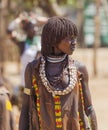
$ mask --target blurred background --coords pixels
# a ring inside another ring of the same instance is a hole
[[[22,91],[24,86],[23,80],[23,75],[26,64],[34,58],[38,58],[40,54],[40,49],[41,40],[40,42],[41,33],[43,26],[47,20],[49,18],[56,15],[70,18],[77,26],[79,31],[78,44],[73,56],[75,60],[76,59],[84,63],[87,67],[89,74],[89,80],[90,78],[89,84],[93,102],[96,111],[99,129],[100,130],[104,130],[108,129],[108,97],[108,65],[108,0],[22,0],[0,0],[0,68],[2,72],[2,76],[4,80],[6,88],[10,91],[12,99],[13,110],[16,123],[16,130],[18,130],[18,124],[20,112]]]

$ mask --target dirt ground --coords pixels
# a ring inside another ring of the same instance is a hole
[[[108,48],[102,48],[97,50],[97,66],[96,64],[97,72],[97,76],[94,76],[93,73],[93,50],[91,49],[76,49],[76,50],[73,56],[74,58],[84,63],[86,66],[88,70],[89,74],[89,84],[92,97],[92,99],[96,113],[98,122],[98,126],[99,130],[107,130],[108,128]],[[18,67],[17,63],[13,62],[6,62],[4,68],[5,66],[5,74],[6,78],[8,78],[11,83],[14,87],[16,87],[20,85],[20,75],[18,73]],[[15,118],[16,116],[17,118],[17,123],[16,130],[17,130],[18,125],[19,113],[20,113],[16,107],[14,107]]]

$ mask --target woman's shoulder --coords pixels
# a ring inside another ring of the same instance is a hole
[[[74,64],[79,72],[84,75],[85,75],[89,72],[87,72],[87,68],[85,64],[84,63],[77,60],[74,60]]]
[[[39,59],[35,59],[27,64],[26,69],[27,70],[33,69],[31,70],[37,69],[40,63],[40,57]]]

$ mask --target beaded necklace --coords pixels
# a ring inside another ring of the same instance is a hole
[[[54,63],[60,62],[64,60],[66,58],[67,54],[62,55],[64,56],[57,57],[53,57],[47,56],[47,61]]]
[[[32,79],[32,84],[35,90],[36,98],[36,107],[39,121],[40,130],[42,130],[41,123],[40,109],[40,102],[39,89],[37,85],[35,76],[33,76]]]
[[[74,88],[76,84],[77,80],[77,70],[75,66],[74,65],[70,65],[68,66],[69,72],[69,76],[70,80],[69,78],[69,83],[67,87],[66,88],[62,90],[58,90],[56,89],[52,86],[51,85],[46,76],[45,71],[45,60],[43,56],[41,59],[41,62],[39,70],[39,74],[42,82],[44,86],[50,94],[51,92],[52,94],[52,96],[59,95],[65,95],[72,91]],[[68,63],[69,61],[70,60],[71,60],[70,56],[69,58],[68,56]]]
[[[81,106],[84,111],[84,100],[82,88],[80,80],[80,78],[78,83],[79,89],[79,94],[81,101]],[[84,130],[84,123],[81,119],[80,114],[79,112],[79,118],[80,130]]]
[[[54,106],[55,118],[55,122],[56,128],[62,128],[62,122],[61,111],[61,107],[60,96],[55,96],[53,97],[54,101]],[[41,117],[40,112],[41,114],[40,106],[40,102],[39,89],[37,85],[35,76],[33,76],[32,79],[32,83],[35,90],[36,98],[37,98],[36,101],[36,107],[39,121],[39,124],[40,130],[42,130],[41,121]]]
[[[41,62],[39,72],[41,80],[44,86],[49,93],[52,93],[53,98],[54,102],[54,108],[55,118],[55,122],[56,128],[62,128],[63,124],[62,126],[62,119],[61,104],[60,97],[61,95],[65,95],[72,91],[74,88],[76,84],[77,80],[77,71],[75,66],[73,65],[68,67],[69,69],[69,74],[70,76],[69,79],[70,77],[69,81],[70,81],[68,86],[63,90],[59,91],[61,90],[55,90],[54,91],[53,86],[51,86],[47,78],[46,79],[45,68],[45,61],[43,56],[41,59]],[[33,87],[34,87],[37,99],[36,102],[37,111],[39,120],[40,130],[42,130],[41,121],[41,116],[40,111],[41,113],[40,103],[39,90],[38,85],[37,85],[35,76],[33,76],[32,81]],[[71,59],[70,57],[69,60]]]

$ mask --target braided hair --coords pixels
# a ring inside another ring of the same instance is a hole
[[[52,48],[55,46],[59,43],[60,43],[60,41],[69,36],[77,37],[78,35],[78,31],[76,25],[70,20],[66,18],[62,17],[55,16],[55,17],[50,18],[46,24],[44,25],[42,33],[41,42],[42,45],[41,52],[43,56],[47,56],[51,54],[52,52]]]

